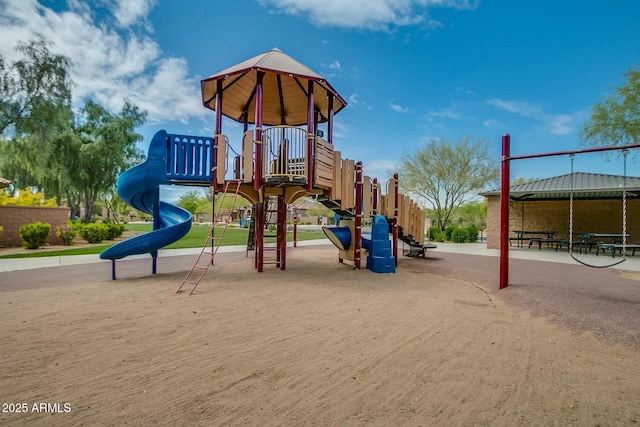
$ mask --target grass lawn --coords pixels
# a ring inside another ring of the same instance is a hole
[[[100,243],[102,244],[88,245],[81,247],[49,251],[29,252],[0,256],[0,259],[13,258],[21,258],[74,255],[99,254],[114,243]],[[186,236],[162,249],[176,249],[201,247],[209,233],[211,227],[200,225],[193,225]],[[225,246],[234,245],[246,245],[248,237],[248,229],[244,228],[228,227],[225,231],[221,245]],[[298,241],[321,239],[325,238],[324,233],[313,231],[302,231],[298,230],[297,237]],[[132,231],[141,232],[148,232],[152,230],[152,223],[147,224],[127,224],[127,229]],[[287,241],[293,241],[293,232],[287,232]],[[216,227],[215,232],[216,237],[221,235],[222,228]],[[265,239],[265,243],[275,241],[275,237],[271,239]]]

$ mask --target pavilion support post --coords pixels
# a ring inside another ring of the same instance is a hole
[[[394,201],[395,199],[394,207],[393,230],[392,236],[393,240],[392,245],[393,254],[395,261],[395,266],[397,269],[398,263],[398,221],[399,199],[398,173],[394,173],[393,177],[394,181]]]
[[[500,261],[499,288],[503,289],[508,286],[509,278],[509,211],[510,189],[510,135],[506,134],[502,136],[501,181],[500,210]]]

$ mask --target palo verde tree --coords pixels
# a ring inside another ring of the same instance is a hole
[[[625,82],[608,97],[601,102],[596,104],[592,107],[591,116],[581,132],[580,137],[584,145],[622,145],[640,142],[640,65],[633,66],[624,74]]]
[[[63,166],[69,187],[80,196],[85,210],[83,221],[89,223],[98,196],[113,188],[119,173],[142,160],[143,155],[136,143],[143,138],[134,130],[145,122],[146,113],[125,99],[123,109],[117,114],[110,113],[103,107],[90,99],[86,99],[78,117],[78,122],[73,129],[55,140],[55,154]]]
[[[29,42],[18,42],[16,49],[23,57],[9,64],[4,57],[0,56],[0,173],[19,187],[35,187],[46,192],[50,196],[60,196],[63,185],[60,169],[51,156],[52,139],[71,127],[73,116],[71,105],[71,81],[69,75],[70,59],[62,55],[54,54],[51,50],[52,44],[48,42],[39,34]]]
[[[400,187],[403,192],[411,193],[427,201],[433,209],[436,217],[436,225],[442,230],[450,223],[458,207],[477,195],[477,193],[496,181],[499,176],[498,162],[490,153],[488,139],[476,139],[468,135],[454,139],[432,139],[423,146],[411,152],[405,151],[401,157],[399,165],[400,181]]]

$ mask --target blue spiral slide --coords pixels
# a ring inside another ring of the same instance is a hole
[[[159,186],[166,183],[167,179],[166,169],[167,165],[167,133],[163,130],[155,134],[150,144],[146,161],[122,173],[119,177],[117,183],[117,190],[120,197],[129,205],[141,211],[153,216],[153,230],[148,233],[142,234],[116,244],[108,248],[100,254],[100,258],[114,260],[113,267],[113,276],[115,280],[115,260],[123,258],[127,256],[148,253],[152,255],[154,261],[153,268],[155,274],[155,262],[157,255],[157,250],[180,239],[188,233],[191,227],[191,213],[177,206],[159,200]]]

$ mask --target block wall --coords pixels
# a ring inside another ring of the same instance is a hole
[[[515,236],[512,230],[550,230],[557,231],[555,238],[569,238],[569,220],[570,216],[568,199],[558,201],[530,201],[524,202],[514,201],[510,202],[510,221],[509,228],[510,236]],[[622,233],[622,200],[574,200],[573,233],[591,232],[598,233]],[[487,225],[487,248],[497,250],[500,246],[500,196],[488,196]],[[627,200],[627,231],[630,235],[627,243],[640,243],[640,200]]]
[[[22,241],[19,236],[18,229],[25,224],[38,221],[51,224],[51,231],[46,243],[58,245],[63,243],[55,234],[56,227],[61,226],[66,224],[69,217],[70,208],[64,207],[49,207],[27,206],[0,206],[0,224],[4,229],[0,237],[0,247],[22,246]]]

